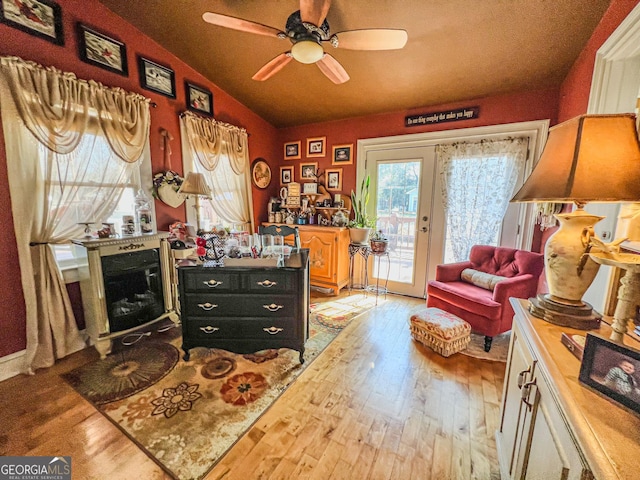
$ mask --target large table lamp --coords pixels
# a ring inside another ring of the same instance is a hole
[[[582,297],[595,278],[600,265],[589,256],[590,251],[612,254],[621,240],[606,244],[595,236],[594,225],[605,217],[589,214],[583,208],[588,202],[635,202],[640,200],[640,148],[633,114],[582,115],[552,127],[541,157],[530,176],[511,201],[516,202],[532,202],[575,203],[575,211],[556,214],[560,227],[548,240],[544,248],[545,271],[549,293],[530,299],[530,313],[555,324],[585,330],[598,327],[601,317]]]
[[[189,172],[179,189],[178,193],[185,195],[186,197],[195,196],[196,224],[197,235],[201,233],[200,222],[200,206],[199,201],[200,197],[207,198],[211,198],[210,196],[211,192],[202,173]]]

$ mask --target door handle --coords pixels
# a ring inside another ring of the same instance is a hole
[[[429,231],[429,227],[427,226],[425,226],[420,229],[420,230],[425,233],[427,233]]]

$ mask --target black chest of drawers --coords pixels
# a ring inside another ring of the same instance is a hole
[[[178,268],[184,359],[189,360],[189,350],[194,347],[218,348],[237,353],[253,353],[260,350],[276,348],[290,348],[297,351],[302,364],[305,343],[308,337],[309,297],[309,283],[308,250],[304,249],[288,257],[284,267],[219,267],[187,266]]]

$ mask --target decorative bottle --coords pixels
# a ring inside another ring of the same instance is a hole
[[[135,209],[137,226],[140,234],[149,234],[153,233],[153,224],[151,211],[149,198],[148,198],[143,189],[140,188],[135,198]]]

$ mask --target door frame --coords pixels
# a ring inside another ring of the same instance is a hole
[[[506,124],[430,132],[392,136],[357,140],[356,186],[360,184],[365,175],[368,152],[401,148],[434,146],[443,143],[447,143],[477,140],[485,138],[512,136],[527,136],[531,139],[525,167],[524,178],[526,179],[539,159],[548,135],[549,119]],[[530,250],[535,226],[534,218],[535,214],[534,204],[528,203],[521,208],[518,216],[519,232],[516,242],[516,248]]]

